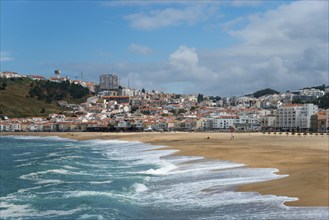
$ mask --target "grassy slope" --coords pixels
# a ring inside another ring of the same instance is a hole
[[[1,114],[5,115],[9,117],[19,117],[42,116],[48,116],[49,113],[58,113],[66,109],[61,108],[55,103],[51,103],[49,104],[31,97],[27,98],[30,87],[32,80],[26,79],[22,80],[16,79],[15,81],[11,80],[6,80],[7,86],[5,90],[0,90],[0,110]],[[45,107],[45,113],[40,113],[41,109]]]

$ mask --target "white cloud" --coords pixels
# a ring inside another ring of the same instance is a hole
[[[189,48],[185,46],[180,46],[178,49],[171,54],[169,56],[169,64],[170,64],[176,68],[183,70],[193,68],[197,65],[199,61],[198,56],[194,48]]]
[[[110,70],[119,74],[122,82],[126,82],[129,77],[131,86],[136,88],[161,89],[167,87],[166,85],[182,85],[176,90],[188,93],[201,93],[211,95],[227,96],[232,95],[240,95],[253,92],[257,90],[270,87],[281,91],[292,90],[308,86],[319,85],[328,82],[328,2],[296,1],[279,7],[261,14],[257,14],[246,17],[238,18],[239,27],[234,27],[234,22],[231,22],[231,26],[226,26],[231,36],[242,40],[240,44],[224,49],[203,50],[185,46],[181,46],[168,55],[167,59],[160,62],[146,63],[130,63],[78,65],[79,69],[83,68],[98,77],[99,73]],[[156,23],[163,18],[163,14],[151,16],[148,14],[142,14],[151,24],[139,27],[155,28]],[[187,22],[182,18],[176,18],[178,22]],[[160,26],[171,25],[171,21],[166,24],[159,23]],[[246,25],[241,28],[241,22]],[[164,13],[170,12],[160,11]]]
[[[152,52],[153,52],[151,48],[141,45],[135,44],[134,43],[129,46],[129,51],[136,54],[145,55],[145,56],[148,55],[152,54]]]
[[[129,15],[125,17],[130,23],[132,27],[136,29],[147,30],[152,30],[172,26],[178,26],[182,24],[193,25],[202,21],[206,19],[210,15],[208,14],[213,12],[213,8],[205,5],[197,5],[193,6],[189,6],[182,9],[174,8],[168,8],[161,10],[152,10],[146,13],[142,12],[134,14]]]
[[[0,62],[4,62],[13,61],[14,59],[12,57],[11,52],[7,51],[1,51],[0,54]]]
[[[324,44],[328,45],[328,2],[324,1],[319,1],[315,2],[309,1],[297,1],[299,2],[294,2],[288,5],[283,5],[274,10],[271,10],[263,14],[256,14],[248,17],[247,19],[249,23],[246,27],[240,30],[233,30],[229,33],[234,37],[238,37],[245,41],[246,46],[247,45],[267,47],[270,46],[276,52],[283,49],[295,50],[301,46],[302,51],[306,43],[315,45]]]

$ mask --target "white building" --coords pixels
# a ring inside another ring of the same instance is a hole
[[[270,130],[275,129],[276,123],[276,116],[274,115],[269,114],[267,115],[261,116],[260,121],[260,123],[262,130]]]
[[[218,117],[213,119],[213,124],[212,128],[215,129],[224,130],[228,130],[235,127],[235,124],[240,120],[235,116],[220,116]]]
[[[260,123],[259,116],[256,114],[243,114],[238,117],[238,119],[235,124],[235,128],[240,131],[257,131],[261,129],[261,125]]]
[[[291,131],[296,130],[307,130],[310,128],[311,116],[318,112],[318,106],[313,104],[306,104],[302,105],[288,104],[289,105],[282,106],[278,108],[276,116],[276,125],[277,129],[283,130],[287,130]]]
[[[123,89],[119,89],[119,91],[118,95],[121,96],[133,96],[134,94],[133,90],[132,90],[128,88],[121,88]]]
[[[310,88],[312,89],[305,89],[299,90],[299,91],[301,95],[310,96],[320,97],[324,95],[325,93],[326,92],[318,89]]]

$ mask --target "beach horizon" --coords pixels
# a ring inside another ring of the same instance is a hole
[[[257,192],[263,195],[272,195],[294,197],[299,199],[283,203],[288,206],[329,206],[329,187],[328,183],[329,177],[328,171],[329,161],[328,149],[329,149],[328,135],[315,135],[311,136],[303,135],[290,135],[275,133],[234,133],[234,140],[231,133],[203,132],[174,132],[162,133],[158,132],[136,133],[84,132],[14,132],[12,133],[2,133],[2,135],[52,136],[77,140],[91,140],[95,139],[106,140],[115,140],[136,141],[164,147],[164,149],[169,149],[178,150],[177,155],[188,156],[200,156],[210,160],[222,160],[245,164],[247,167],[256,168],[275,168],[279,171],[275,174],[289,175],[282,178],[239,186],[236,190],[246,192]]]

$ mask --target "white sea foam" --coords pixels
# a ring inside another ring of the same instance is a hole
[[[67,170],[61,169],[53,169],[51,170],[41,171],[29,173],[29,174],[22,175],[21,174],[20,179],[33,180],[39,179],[37,178],[39,177],[37,176],[51,173],[54,174],[60,174],[65,175],[70,174],[74,174],[74,173]]]
[[[230,169],[234,168],[245,167],[245,165],[244,164],[240,164],[227,162],[222,161],[224,162],[206,162],[186,164],[181,166],[177,169],[170,173],[173,174],[180,174],[189,173],[192,175],[197,175],[198,173],[202,173],[214,171],[219,170]]]
[[[109,184],[113,182],[112,180],[109,180],[105,181],[91,181],[88,183],[95,185],[105,184]]]
[[[78,168],[66,165],[64,165],[63,168],[65,169],[72,170],[76,170],[80,168]]]
[[[49,154],[45,157],[54,157],[61,156],[59,155],[61,154],[57,153],[54,152]]]
[[[109,145],[114,144],[116,145],[129,144],[141,143],[142,142],[135,141],[131,141],[115,140],[103,140],[96,139],[92,140],[85,140],[81,142],[91,144],[95,146]]]
[[[162,162],[162,167],[158,169],[150,169],[144,172],[141,173],[143,173],[153,175],[167,175],[172,171],[177,168],[176,167],[174,164],[166,162]]]
[[[80,156],[64,156],[58,159],[60,160],[73,159],[80,159],[84,157]]]
[[[35,162],[28,162],[30,163],[25,163],[18,165],[16,165],[17,168],[22,167],[34,165]]]
[[[87,219],[98,220],[104,220],[105,218],[101,215],[93,215],[85,214],[81,216],[77,219],[85,220],[85,219],[89,220]]]
[[[66,195],[66,197],[86,197],[90,196],[91,197],[96,196],[100,196],[113,197],[113,193],[109,192],[105,192],[91,191],[74,191]]]
[[[57,136],[36,136],[38,135],[34,136],[21,136],[20,136],[11,135],[6,137],[9,137],[21,140],[48,140],[65,141],[76,141],[71,139],[66,138],[62,138]]]
[[[1,209],[0,210],[0,214],[1,218],[19,218],[32,215],[32,216],[35,215],[36,211],[37,210],[33,209],[30,205],[22,205],[4,202],[2,201],[0,201],[0,205]]]
[[[136,190],[134,191],[138,193],[147,191],[148,189],[144,184],[138,183],[134,183],[132,187]]]
[[[22,205],[11,203],[1,201],[0,204],[1,209],[0,210],[0,214],[1,218],[8,218],[12,219],[15,218],[44,217],[48,217],[55,216],[57,217],[71,215],[77,212],[83,211],[85,209],[83,208],[78,208],[65,211],[61,210],[49,210],[43,211],[41,212],[35,209],[30,205]]]
[[[33,187],[21,189],[18,190],[17,193],[23,193],[34,190],[42,188],[44,186],[35,186],[37,187]]]
[[[64,183],[64,181],[55,179],[48,179],[46,180],[40,180],[35,183],[37,184],[41,184],[39,185],[48,184],[60,184]]]

